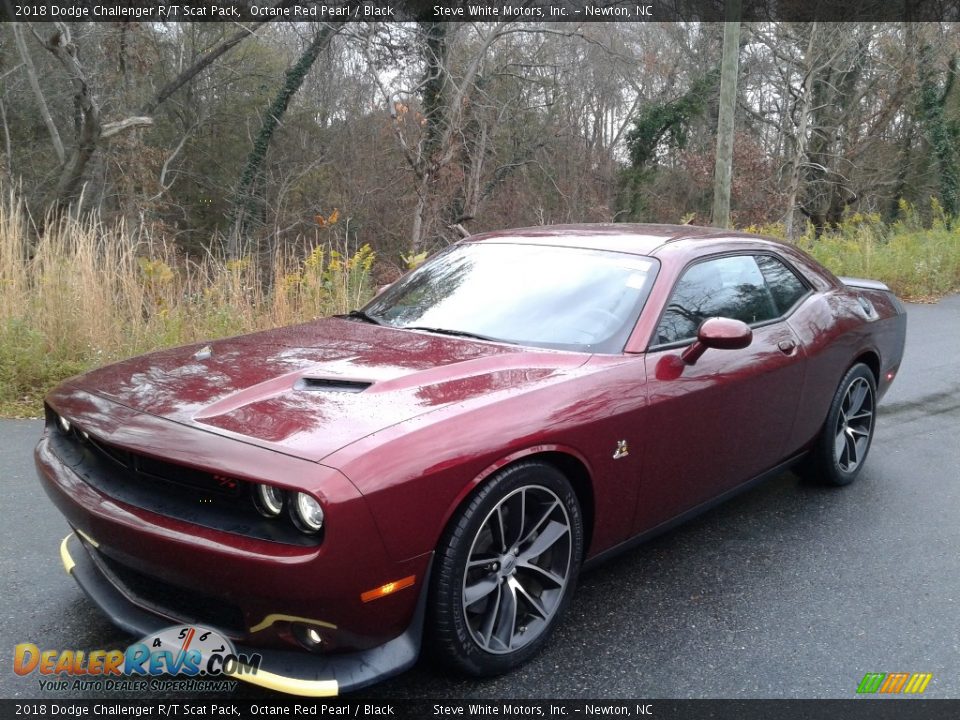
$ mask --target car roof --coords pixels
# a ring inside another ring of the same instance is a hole
[[[650,256],[665,245],[684,240],[701,240],[714,239],[726,241],[744,240],[756,242],[770,241],[767,238],[715,228],[687,225],[611,223],[548,225],[489,232],[470,236],[463,242],[511,242],[534,245],[573,247],[624,252]]]

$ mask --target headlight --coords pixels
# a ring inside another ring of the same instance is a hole
[[[311,534],[318,532],[322,528],[324,517],[323,511],[319,502],[309,494],[300,492],[295,497],[292,515],[294,521],[298,528],[303,532]]]
[[[69,420],[62,416],[58,416],[58,422],[60,427],[64,433],[69,433],[71,428],[71,424]]]
[[[269,518],[276,517],[280,514],[283,508],[284,498],[284,494],[282,490],[274,486],[262,484],[257,484],[254,490],[254,503],[258,511],[264,516]]]

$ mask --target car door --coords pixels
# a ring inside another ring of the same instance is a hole
[[[673,518],[779,464],[792,427],[803,382],[804,356],[797,337],[784,318],[785,310],[770,289],[756,257],[750,254],[707,257],[687,267],[679,278],[663,312],[645,358],[649,403],[645,413],[645,451],[635,529],[639,533]],[[708,350],[692,365],[685,365],[679,354],[695,339],[698,328],[705,319],[716,316],[740,319],[753,329],[752,343],[742,350]],[[769,265],[771,257],[763,256],[762,264]]]

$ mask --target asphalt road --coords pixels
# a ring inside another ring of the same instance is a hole
[[[546,651],[522,669],[504,677],[480,682],[451,678],[426,663],[365,693],[376,698],[779,698],[851,698],[865,672],[929,672],[934,674],[925,697],[960,699],[960,295],[933,305],[910,305],[907,351],[899,378],[884,401],[872,451],[859,481],[844,489],[813,487],[787,473],[584,576],[566,619]],[[113,628],[61,569],[57,547],[68,528],[35,481],[30,452],[40,430],[39,421],[0,421],[0,468],[4,546],[0,554],[0,688],[1,698],[40,697],[36,676],[18,677],[11,670],[14,644],[32,641],[43,648],[123,648],[132,638]],[[271,697],[270,693],[241,684],[237,697]]]

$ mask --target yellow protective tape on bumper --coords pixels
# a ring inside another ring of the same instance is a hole
[[[323,680],[313,681],[291,678],[260,670],[254,672],[252,668],[244,668],[243,670],[226,673],[229,677],[272,690],[307,697],[330,697],[337,696],[339,692],[338,682],[334,680]]]
[[[60,546],[60,555],[62,563],[66,572],[70,574],[75,566],[75,563],[71,556],[67,547],[69,541],[73,536],[73,532],[63,539]]]
[[[336,629],[336,625],[324,621],[298,616],[275,613],[268,615],[259,623],[249,628],[249,633],[255,633],[267,628],[278,622],[285,621],[305,623],[332,629]]]
[[[311,681],[287,677],[261,670],[255,671],[251,668],[244,666],[236,671],[226,674],[230,677],[255,685],[277,691],[307,697],[332,697],[339,695],[339,686],[337,680],[325,680]],[[60,554],[62,563],[66,572],[70,574],[75,567],[75,563],[68,549],[68,543],[74,534],[70,533],[64,538],[60,546]],[[328,624],[311,621],[317,624],[329,625]],[[268,620],[275,616],[268,616]],[[276,616],[278,620],[283,616]]]
[[[91,537],[79,529],[75,529],[75,533],[89,544],[95,548],[99,548],[99,543]]]

